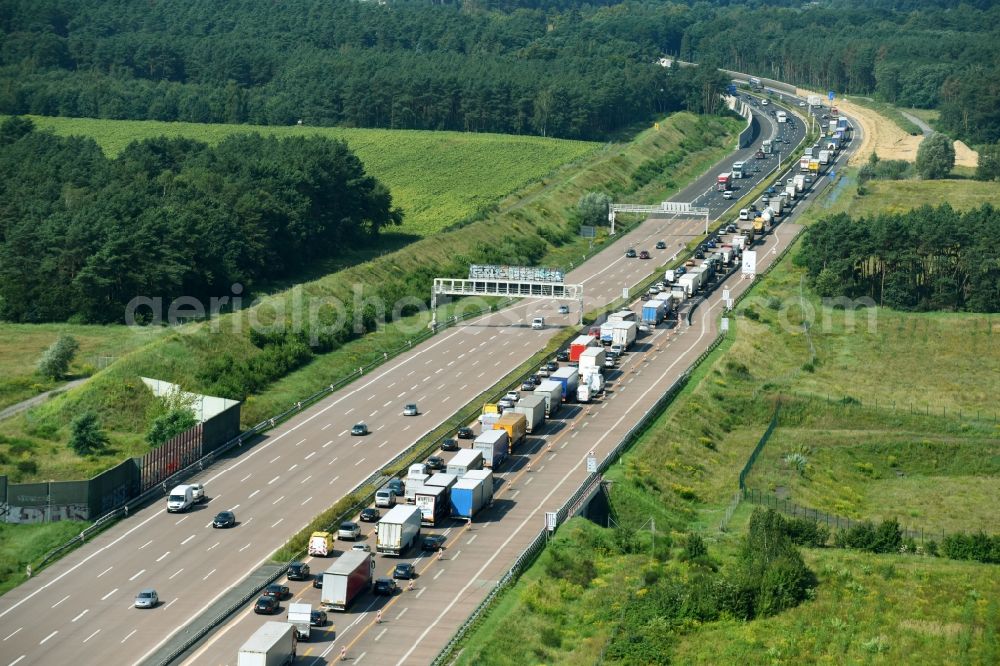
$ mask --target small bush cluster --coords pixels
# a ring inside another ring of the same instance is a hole
[[[903,545],[903,536],[898,522],[894,517],[883,521],[877,525],[870,521],[865,521],[846,530],[838,531],[835,537],[835,544],[840,547],[848,547],[875,553],[899,553]]]

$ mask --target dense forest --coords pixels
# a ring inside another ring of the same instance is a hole
[[[807,230],[796,262],[806,268],[821,297],[871,298],[878,304],[904,310],[957,310],[1000,313],[1000,264],[994,242],[1000,232],[1000,210],[988,205],[961,213],[945,204],[935,208],[926,206],[903,213],[884,213],[868,218],[853,219],[844,213],[825,218]]]
[[[181,296],[198,298],[208,307],[210,297],[231,294],[234,282],[249,288],[261,280],[295,274],[305,263],[320,257],[335,257],[347,246],[364,246],[375,241],[380,229],[402,220],[385,186],[369,175],[344,143],[318,137],[279,139],[246,133],[229,137],[215,147],[189,139],[154,139],[132,144],[110,161],[93,140],[36,131],[29,120],[10,118],[0,126],[0,288],[0,319],[33,322],[71,319],[83,322],[121,322],[126,303],[135,296],[162,298],[164,303]]]
[[[540,0],[488,0],[484,3],[434,2],[363,3],[346,0],[249,1],[219,6],[194,0],[131,2],[119,0],[11,0],[0,5],[0,113],[268,124],[308,124],[525,133],[574,138],[600,138],[678,108],[704,112],[703,82],[692,70],[671,71],[654,64],[663,53],[843,93],[870,95],[897,105],[941,109],[941,129],[974,143],[1000,140],[1000,7],[986,1],[914,0],[873,4],[859,0],[828,0],[824,2],[703,2]]]

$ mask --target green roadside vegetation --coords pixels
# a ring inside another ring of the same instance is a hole
[[[5,593],[18,585],[26,579],[26,568],[29,564],[36,563],[54,547],[67,541],[80,533],[89,523],[68,520],[47,524],[12,524],[0,522],[0,595]]]
[[[1000,441],[995,396],[1000,388],[1000,359],[995,352],[1000,325],[996,315],[903,313],[882,309],[848,311],[824,307],[792,260],[801,243],[739,305],[730,339],[710,356],[670,407],[606,475],[612,507],[612,526],[603,528],[577,518],[562,527],[549,547],[465,639],[458,664],[577,663],[847,663],[989,663],[997,661],[1000,584],[985,565],[916,554],[872,554],[826,547],[801,549],[819,583],[812,596],[795,608],[749,622],[706,614],[678,585],[673,596],[661,592],[662,579],[691,582],[704,572],[684,559],[685,544],[693,533],[704,541],[712,564],[724,575],[737,559],[753,505],[743,502],[722,532],[720,526],[736,492],[738,476],[780,402],[779,426],[748,477],[748,487],[780,495],[799,505],[866,519],[897,518],[904,528],[928,530],[927,538],[941,539],[941,531],[1000,532],[992,500],[1000,489]],[[590,571],[583,581],[569,571]],[[809,328],[803,327],[803,313],[811,313]],[[967,183],[947,181],[961,192]],[[875,192],[864,197],[877,208]],[[803,457],[800,470],[792,453]]]

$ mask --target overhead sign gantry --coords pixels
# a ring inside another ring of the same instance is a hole
[[[495,265],[471,265],[468,278],[435,278],[432,290],[432,314],[431,327],[436,326],[437,321],[436,312],[438,297],[447,295],[458,296],[495,296],[515,298],[533,298],[549,300],[576,301],[579,307],[581,324],[583,316],[583,284],[565,284],[563,271],[549,268]]]
[[[660,217],[683,218],[704,218],[706,232],[707,236],[710,213],[709,208],[693,207],[690,203],[674,202],[665,202],[655,205],[627,204],[610,204],[608,218],[611,226],[610,234],[615,235],[615,222],[617,213],[637,213]]]

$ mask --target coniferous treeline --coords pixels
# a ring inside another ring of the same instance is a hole
[[[126,2],[119,0],[11,0],[0,5],[0,113],[271,124],[297,123],[527,133],[576,138],[599,138],[660,113],[686,108],[701,112],[696,74],[668,71],[653,63],[664,53],[828,90],[872,96],[899,105],[941,109],[940,128],[975,143],[1000,141],[1000,6],[985,1],[919,0],[879,4],[850,0],[803,4],[783,1],[689,3],[587,1],[491,0],[473,7],[461,2],[392,2],[385,4],[339,0],[249,1],[222,5],[194,1]]]
[[[230,294],[234,282],[248,287],[264,279],[289,275],[311,260],[336,256],[347,246],[361,247],[373,243],[381,228],[401,221],[386,187],[369,175],[345,143],[319,137],[280,139],[253,134],[233,135],[214,148],[195,140],[162,138],[133,143],[112,160],[107,159],[93,140],[35,131],[30,121],[12,117],[0,126],[0,289],[0,319],[29,322],[73,319],[86,322],[121,322],[126,304],[135,297],[162,298],[164,303],[183,295],[201,300],[207,309],[211,296]]]
[[[869,297],[877,303],[903,310],[956,310],[1000,313],[1000,257],[995,248],[995,240],[1000,232],[1000,211],[988,204],[976,209],[960,212],[945,204],[935,208],[926,206],[903,213],[883,213],[855,220],[844,213],[825,218],[807,230],[801,251],[794,261],[806,268],[819,294],[825,297]]]

